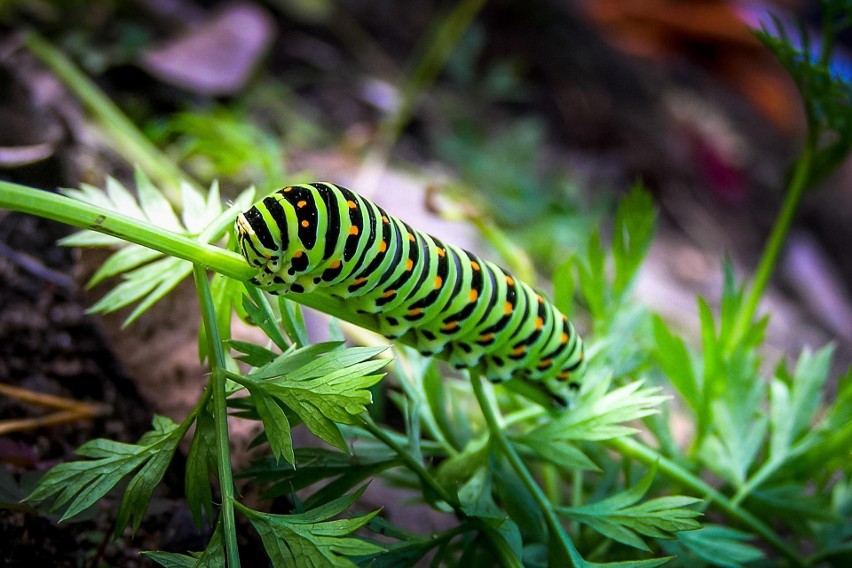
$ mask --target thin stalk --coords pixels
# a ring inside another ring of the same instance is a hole
[[[524,568],[520,561],[502,538],[493,536],[490,527],[477,518],[470,518],[464,511],[460,503],[428,472],[424,466],[375,423],[369,415],[365,413],[359,416],[361,426],[379,440],[393,450],[418,477],[426,485],[451,507],[459,519],[469,519],[488,539],[501,565],[508,568]]]
[[[572,473],[572,494],[571,507],[581,507],[583,504],[583,471],[580,469],[575,469]],[[570,527],[573,533],[579,535],[580,533],[580,523],[576,519],[571,521]]]
[[[777,551],[786,557],[797,566],[805,566],[805,560],[775,532],[756,517],[747,511],[735,505],[724,495],[679,465],[650,448],[631,438],[615,438],[606,443],[622,455],[631,457],[649,466],[656,464],[658,472],[701,495],[731,517],[749,528]]]
[[[742,341],[753,321],[760,301],[764,294],[784,246],[794,217],[812,174],[813,157],[815,145],[810,142],[813,136],[809,136],[801,156],[797,162],[787,190],[783,205],[766,245],[756,272],[754,279],[739,313],[727,345],[729,351]]]
[[[135,124],[82,72],[62,53],[34,31],[30,30],[24,34],[24,44],[44,64],[83,102],[89,112],[97,118],[101,126],[115,142],[117,153],[126,158],[129,162],[137,164],[163,187],[167,188],[170,201],[177,204],[181,203],[179,188],[181,183],[188,178],[168,157],[163,154],[143,135]]]
[[[266,315],[267,318],[274,322],[275,318],[271,305],[268,300],[266,295],[261,292],[257,287],[246,284],[244,287],[248,295]],[[289,344],[294,341],[294,335],[290,335],[290,330],[287,330],[290,338],[290,343],[281,331],[279,327],[275,324],[267,333],[271,332],[270,338],[282,351],[286,350]],[[282,316],[282,324],[284,319]],[[301,348],[301,345],[296,346]]]
[[[768,461],[752,476],[740,487],[731,499],[732,505],[739,506],[751,493],[754,489],[758,487],[785,463],[785,461]]]
[[[416,405],[420,407],[420,420],[432,436],[441,446],[449,456],[456,456],[462,448],[457,448],[454,440],[450,440],[444,435],[444,431],[452,431],[440,413],[435,415],[422,393],[415,385],[424,379],[416,379],[418,372],[414,370],[412,362],[405,351],[400,349],[394,362],[400,378],[400,383],[406,396]]]
[[[451,12],[437,22],[432,33],[426,35],[424,43],[416,48],[416,61],[413,70],[402,87],[399,104],[389,119],[382,124],[379,133],[379,145],[389,150],[395,144],[401,132],[411,117],[411,108],[417,96],[432,84],[456,47],[458,42],[485,4],[486,0],[463,0],[456,4]]]
[[[221,506],[221,513],[223,521],[225,550],[229,568],[239,568],[240,564],[239,553],[237,545],[234,515],[234,487],[230,457],[225,375],[226,361],[216,322],[215,310],[207,276],[206,268],[195,263],[193,273],[208,343],[209,363],[211,374],[211,384],[213,407],[213,416],[216,429],[217,449],[217,468],[222,501]]]
[[[813,441],[809,436],[791,447],[783,460],[770,460],[765,463],[741,486],[731,500],[734,505],[738,505],[748,497],[752,491],[761,485],[777,471],[786,464],[793,463],[798,456],[805,452],[811,447]]]
[[[359,416],[359,424],[371,434],[383,443],[396,452],[405,463],[422,481],[426,485],[437,495],[451,507],[456,513],[462,517],[466,516],[459,504],[457,498],[453,497],[426,469],[425,466],[416,459],[377,425],[368,414],[363,414]]]
[[[400,94],[396,108],[380,126],[375,142],[366,157],[356,185],[362,188],[373,188],[378,179],[378,175],[384,168],[391,150],[396,144],[403,130],[411,119],[412,109],[418,96],[432,85],[462,37],[487,0],[462,0],[455,4],[451,12],[440,18],[432,27],[433,32],[425,34],[423,42],[416,47],[413,66],[399,90]]]
[[[479,216],[470,216],[469,219],[479,231],[486,240],[495,250],[519,279],[534,286],[536,276],[534,264],[528,253],[496,225],[492,220]]]
[[[501,426],[497,412],[483,387],[483,379],[479,373],[471,372],[470,377],[473,391],[484,417],[490,434],[494,442],[507,459],[510,465],[538,505],[550,533],[550,538],[556,540],[572,567],[583,566],[584,560],[566,533],[557,516],[552,504],[538,485],[511,444]]]
[[[548,499],[554,506],[558,506],[560,502],[561,479],[558,468],[554,465],[549,463],[541,464],[541,475],[543,480],[544,490]]]
[[[516,423],[525,421],[529,419],[536,418],[545,413],[542,407],[532,406],[529,406],[513,412],[504,417],[503,422],[504,429],[505,428]]]

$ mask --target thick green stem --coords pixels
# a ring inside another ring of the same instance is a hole
[[[193,270],[194,278],[199,300],[208,343],[209,362],[211,373],[211,382],[213,406],[213,416],[216,429],[217,449],[217,467],[221,496],[221,513],[223,522],[225,550],[229,568],[238,568],[240,564],[239,553],[237,545],[234,515],[234,487],[231,467],[225,380],[226,359],[216,323],[215,310],[205,267],[195,264]]]
[[[106,234],[202,265],[231,278],[245,281],[256,275],[256,269],[249,266],[241,255],[179,234],[173,233],[151,224],[119,214],[109,210],[53,193],[0,180],[0,207],[58,221],[73,226]],[[318,292],[307,295],[292,295],[290,299],[338,318],[374,331],[379,331],[374,317],[356,313],[347,309],[344,302]]]
[[[169,255],[205,265],[227,276],[246,281],[256,273],[239,255],[163,229],[159,227],[86,203],[53,193],[7,182],[0,181],[0,207],[50,219],[81,228],[107,234],[157,250]]]
[[[729,351],[739,344],[748,332],[777,263],[790,229],[794,217],[812,174],[814,146],[809,140],[797,162],[787,190],[784,203],[766,245],[755,275],[754,281],[748,291],[747,296],[739,312],[727,345]]]
[[[474,393],[484,417],[492,440],[505,456],[512,468],[538,505],[550,532],[550,537],[554,543],[560,545],[566,559],[570,560],[570,566],[574,567],[583,566],[585,562],[562,526],[551,503],[538,485],[509,441],[501,425],[495,409],[484,390],[482,377],[477,372],[470,372],[470,378]]]
[[[86,107],[98,120],[105,132],[109,134],[115,143],[118,153],[129,161],[138,165],[167,190],[168,197],[174,203],[180,203],[180,185],[187,177],[168,157],[164,155],[152,144],[114,103],[83,73],[64,55],[34,31],[29,31],[24,34],[24,42],[27,48],[43,62],[83,103]]]
[[[805,561],[793,548],[786,543],[771,528],[747,511],[735,505],[724,495],[691,473],[654,450],[631,438],[615,438],[606,443],[622,455],[631,457],[649,466],[656,464],[659,472],[702,496],[731,517],[749,528],[771,546],[798,566],[805,566]]]

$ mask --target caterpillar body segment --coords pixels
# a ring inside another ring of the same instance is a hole
[[[404,335],[423,354],[439,356],[458,368],[479,368],[487,378],[497,382],[515,378],[543,382],[553,393],[580,386],[571,376],[583,362],[583,345],[567,318],[529,286],[495,264],[413,228],[366,199],[345,188],[328,182],[288,186],[271,194],[237,217],[238,249],[258,272],[252,282],[274,293],[306,294],[318,287],[343,300],[356,312],[376,314],[382,334],[394,338]]]

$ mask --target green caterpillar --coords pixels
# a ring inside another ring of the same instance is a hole
[[[550,392],[559,392],[566,384],[575,391],[580,385],[570,378],[583,362],[583,344],[567,318],[526,284],[512,277],[507,271],[471,253],[415,230],[368,200],[343,187],[328,183],[287,186],[264,198],[236,219],[239,249],[251,265],[261,270],[251,282],[276,293],[307,293],[318,287],[343,300],[360,313],[376,314],[382,333],[392,339],[408,332],[407,338],[423,355],[438,355],[459,368],[477,368],[495,383],[515,377],[544,382]]]

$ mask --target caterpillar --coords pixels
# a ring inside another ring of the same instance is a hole
[[[376,314],[381,333],[394,340],[405,333],[407,341],[425,355],[437,355],[458,368],[477,368],[494,383],[516,378],[542,382],[550,392],[579,389],[580,384],[571,377],[584,361],[582,341],[565,315],[531,288],[500,267],[472,253],[418,231],[370,201],[345,188],[328,182],[287,186],[267,196],[236,217],[237,246],[250,265],[260,270],[251,282],[274,293],[306,294],[319,287],[360,313]]]

